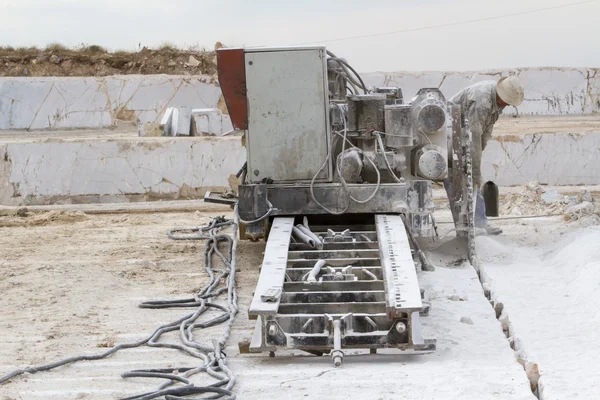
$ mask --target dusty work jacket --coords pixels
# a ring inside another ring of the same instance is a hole
[[[482,81],[465,88],[451,98],[450,102],[461,106],[461,111],[463,116],[468,119],[470,129],[472,134],[473,142],[471,149],[472,156],[473,178],[475,185],[481,187],[481,165],[482,153],[486,145],[492,134],[493,127],[502,111],[497,105],[496,92],[496,81]]]

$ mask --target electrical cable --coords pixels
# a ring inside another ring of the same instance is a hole
[[[367,89],[359,74],[344,60],[338,57],[333,53],[331,51],[327,51],[327,55],[329,56],[328,60],[332,60],[338,63],[347,79],[352,83],[357,86],[361,86],[366,93]],[[348,72],[349,68],[358,79],[358,81]]]
[[[360,84],[360,85],[363,89],[365,94],[368,92],[367,88],[362,79],[356,70],[348,63],[344,60],[339,58],[333,53],[331,51],[327,51],[327,53],[330,57],[332,59],[338,63],[346,73],[346,76],[347,74],[349,80],[350,80],[354,79],[348,73],[345,68],[347,68],[351,70],[358,80]]]
[[[312,200],[320,207],[324,210],[330,214],[335,215],[341,215],[346,212],[350,205],[350,200],[349,196],[347,197],[348,201],[345,207],[342,211],[334,211],[329,209],[317,200],[314,191],[314,184],[317,176],[319,175],[326,165],[328,161],[330,161],[332,157],[332,149],[336,143],[333,139],[330,148],[329,146],[328,152],[323,163],[319,169],[315,174],[312,179],[310,185],[310,192]],[[343,184],[342,187],[347,195],[347,189]]]
[[[238,216],[240,222],[241,222],[246,225],[248,225],[260,222],[264,220],[269,217],[272,213],[273,211],[277,210],[267,198],[266,201],[269,207],[269,209],[260,217],[254,220],[248,220],[250,221],[245,220]]]
[[[342,73],[336,72],[336,79],[338,79],[340,77],[345,77],[347,78],[347,82],[352,86],[353,90],[353,94],[356,93],[358,93],[358,86],[360,86],[355,80],[351,79],[346,70],[342,69],[343,71]],[[342,68],[344,68],[343,65]]]
[[[528,215],[518,216],[496,217],[488,217],[488,220],[492,221],[503,220],[521,219],[542,218],[547,217],[564,216],[564,214],[560,213],[554,213],[552,214],[548,214]],[[439,221],[441,222],[436,222],[439,224],[454,224],[454,221]]]
[[[373,192],[367,199],[363,200],[359,200],[351,196],[349,197],[355,202],[363,204],[369,201],[373,198],[380,188],[381,180],[381,175],[378,169],[372,160],[368,157],[366,157],[367,161],[372,165],[375,170],[377,174],[377,181],[376,186]],[[362,152],[362,150],[354,145],[354,144],[347,139],[345,135],[343,135],[339,132],[334,132],[343,138],[345,142],[350,143],[351,147],[357,149]],[[340,166],[336,164],[338,174],[340,175],[340,179],[343,185],[347,186],[347,182],[343,178],[340,173]],[[342,156],[341,164],[343,165],[343,158]]]
[[[344,161],[343,154],[345,150],[345,144],[349,143],[352,148],[360,149],[347,139],[347,123],[345,117],[343,120],[343,131],[344,133],[342,137],[343,138],[341,154],[342,154],[340,165],[336,163],[336,168],[342,184],[346,189],[348,193],[347,184],[341,173],[340,168],[342,168]],[[368,157],[366,157],[367,161],[372,165],[377,174],[377,183],[375,188],[373,192],[367,199],[363,200],[359,200],[355,198],[350,194],[349,195],[350,199],[360,204],[366,203],[373,198],[380,188],[381,180],[381,175],[377,167],[372,160]],[[341,106],[338,104],[336,104],[340,111],[342,112]],[[337,131],[336,134],[341,135]]]
[[[356,80],[350,73],[349,69],[347,66],[348,64],[343,62],[343,60],[333,56],[329,56],[328,60],[336,61],[342,70],[342,72],[337,74],[339,75],[337,76],[344,76],[355,88],[356,90],[358,86],[362,88],[362,87],[361,83]],[[363,90],[364,92],[364,87]]]
[[[377,140],[382,149],[383,154],[385,162],[386,165],[389,171],[393,178],[397,183],[401,183],[401,180],[397,177],[393,171],[385,154],[385,148],[383,142],[383,141],[379,132],[375,132],[376,136],[377,136]]]
[[[239,223],[237,204],[234,208],[234,220],[227,220],[223,217],[214,218],[206,228],[194,228],[198,233],[195,239],[206,240],[204,255],[204,268],[209,277],[209,281],[193,298],[161,301],[150,301],[140,304],[140,308],[197,307],[195,311],[187,314],[176,320],[159,326],[152,334],[136,342],[119,344],[104,352],[92,355],[82,355],[68,358],[52,363],[35,367],[29,367],[13,371],[0,378],[0,384],[26,373],[32,374],[53,369],[70,363],[103,359],[121,350],[139,347],[145,345],[152,347],[177,349],[191,356],[201,359],[202,363],[194,368],[174,368],[170,369],[133,371],[122,374],[122,378],[137,377],[147,377],[165,379],[165,383],[161,384],[155,391],[129,397],[121,400],[148,400],[164,396],[169,400],[191,399],[190,395],[206,393],[215,393],[210,398],[220,398],[227,395],[229,400],[237,398],[232,391],[235,381],[235,377],[227,365],[223,349],[227,344],[231,331],[231,327],[238,311],[235,283],[236,275],[237,238]],[[223,335],[219,341],[212,339],[212,346],[200,343],[194,337],[194,330],[207,328],[226,322]],[[195,386],[188,378],[203,371],[219,381],[206,386]],[[163,333],[178,331],[181,344],[160,342]],[[213,309],[220,310],[220,314],[208,321],[196,322],[200,316]],[[217,304],[212,301],[226,291],[226,305]],[[183,229],[169,231],[169,236],[176,240],[186,240],[190,237],[179,237],[174,233]],[[234,227],[232,236],[218,233],[223,229],[230,226]],[[219,260],[224,269],[213,268],[213,260]],[[223,254],[218,247],[225,243],[227,256]],[[168,387],[177,382],[184,386]]]

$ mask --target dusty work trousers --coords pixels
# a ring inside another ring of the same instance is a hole
[[[474,223],[476,228],[487,228],[487,219],[486,214],[485,203],[482,195],[480,191],[476,190],[476,196],[474,218]],[[449,199],[452,198],[452,194],[451,190],[452,188],[450,178],[445,178],[443,184]]]

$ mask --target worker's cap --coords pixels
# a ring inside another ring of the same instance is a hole
[[[523,102],[524,98],[524,89],[519,79],[515,76],[510,76],[508,77],[503,77],[497,82],[496,89],[498,96],[506,103],[512,106],[518,106]]]

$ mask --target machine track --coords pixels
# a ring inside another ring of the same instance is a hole
[[[430,351],[435,350],[435,340],[425,340],[421,331],[420,315],[427,315],[428,306],[423,303],[409,241],[401,215],[373,215],[371,221],[363,225],[323,225],[310,227],[296,223],[293,217],[278,217],[273,220],[259,279],[249,313],[258,319],[249,350],[274,352],[280,348],[293,348],[319,355],[330,353],[336,366],[341,365],[345,349],[370,349],[373,354],[379,348],[395,348],[403,350]]]

